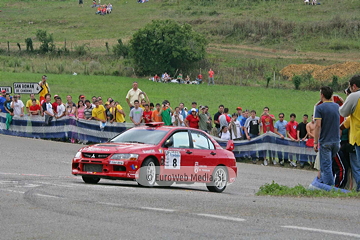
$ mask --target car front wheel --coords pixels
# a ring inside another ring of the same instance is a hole
[[[142,164],[142,168],[141,166],[138,182],[138,184],[142,186],[150,187],[154,186],[154,185],[156,181],[156,176],[157,168],[156,164],[154,160],[150,158],[147,158]]]
[[[206,184],[209,191],[213,192],[217,192],[220,193],[224,191],[227,185],[228,179],[228,174],[227,169],[223,166],[217,166],[213,172],[212,177],[212,181]]]
[[[100,180],[100,178],[99,177],[91,176],[82,176],[82,178],[85,183],[92,184],[97,184]]]

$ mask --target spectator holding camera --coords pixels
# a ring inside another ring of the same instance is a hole
[[[171,116],[173,111],[171,107],[170,106],[170,102],[166,100],[164,100],[162,104],[162,107],[160,111],[160,115],[162,118],[162,120],[166,126],[170,126],[172,125],[172,121]]]
[[[180,112],[180,108],[178,107],[176,107],[174,112],[172,116],[172,122],[173,126],[185,126],[183,117]]]

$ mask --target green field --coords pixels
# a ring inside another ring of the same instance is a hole
[[[266,106],[270,108],[270,112],[276,116],[281,112],[285,112],[285,119],[289,119],[290,112],[297,114],[297,120],[301,122],[303,114],[311,115],[313,111],[313,107],[320,97],[318,92],[308,91],[300,91],[285,89],[269,89],[256,87],[224,86],[207,86],[206,84],[196,85],[185,85],[156,83],[145,79],[138,79],[140,89],[146,92],[153,103],[160,103],[165,99],[170,101],[172,106],[178,106],[179,102],[184,102],[187,107],[191,107],[191,102],[195,101],[200,105],[209,105],[211,115],[216,113],[218,105],[222,104],[229,108],[231,113],[235,112],[236,106],[241,106],[243,109],[256,110],[259,116],[262,112],[262,109]],[[93,96],[100,96],[104,99],[111,97],[120,102],[128,116],[129,110],[126,104],[125,97],[127,92],[130,88],[134,79],[130,78],[107,76],[62,75],[48,74],[48,82],[51,89],[51,93],[60,95],[64,101],[68,94],[72,95],[75,103],[79,95],[84,94],[89,99]],[[41,78],[42,74],[16,73],[12,73],[0,72],[0,86],[13,86],[13,82],[39,82]],[[21,96],[24,103],[28,98],[28,94]]]
[[[136,31],[155,19],[173,19],[181,23],[189,23],[197,31],[205,35],[209,42],[206,59],[196,65],[196,70],[179,69],[185,75],[190,74],[193,78],[201,68],[207,70],[210,66],[215,70],[220,83],[247,86],[264,86],[266,77],[276,75],[277,84],[269,86],[277,88],[293,88],[292,84],[282,79],[278,72],[286,65],[308,63],[326,65],[347,61],[359,61],[360,38],[358,13],[360,9],[359,1],[351,0],[334,1],[334,0],[320,1],[321,5],[313,6],[305,6],[302,0],[273,0],[269,1],[251,0],[152,0],[141,5],[134,0],[113,0],[113,13],[105,16],[95,15],[95,9],[90,7],[92,1],[88,0],[84,1],[84,7],[79,7],[76,0],[2,0],[0,4],[0,22],[1,26],[0,45],[0,71],[64,74],[75,72],[82,74],[101,75],[134,76],[132,62],[114,58],[111,50],[119,38],[127,42]],[[40,45],[36,37],[36,30],[45,30],[52,35],[57,48],[65,47],[73,53],[69,56],[29,55],[24,51],[26,38],[32,38],[36,49]],[[83,46],[86,51],[86,55],[77,55],[76,49]],[[314,88],[302,85],[302,89],[317,89],[317,84]],[[22,51],[18,50],[16,43],[20,43]],[[106,42],[110,46],[109,53],[105,46]],[[10,45],[10,52],[7,52],[7,41]]]

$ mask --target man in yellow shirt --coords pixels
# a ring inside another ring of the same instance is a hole
[[[30,107],[33,105],[32,100],[35,99],[35,95],[32,93],[31,95],[30,93],[30,98],[26,103],[26,109],[28,114],[30,114]],[[40,103],[37,99],[36,101],[36,105],[39,105],[40,107]]]
[[[104,123],[105,123],[107,118],[106,115],[106,111],[103,105],[100,105],[98,100],[95,101],[95,106],[96,106],[92,111],[92,115],[93,119],[98,120],[96,121],[100,121]]]
[[[42,88],[43,89],[39,92],[39,96],[40,102],[42,105],[45,101],[45,95],[49,93],[50,93],[50,89],[48,83],[45,81],[47,81],[47,77],[48,76],[44,75],[43,74],[42,79],[39,83],[39,84]]]

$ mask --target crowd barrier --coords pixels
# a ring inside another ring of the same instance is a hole
[[[80,140],[83,142],[89,142],[98,143],[105,142],[122,132],[132,127],[133,123],[107,123],[104,128],[100,128],[100,122],[78,119],[71,117],[64,117],[57,120],[53,120],[49,126],[44,126],[44,117],[39,116],[33,117],[34,116],[14,117],[9,129],[10,130],[6,130],[6,113],[0,113],[0,134],[32,138],[49,139],[66,139],[71,138]],[[236,158],[256,157],[257,158],[269,158],[269,157],[295,160],[303,162],[314,162],[316,155],[312,147],[307,147],[304,141],[296,142],[286,139],[282,139],[276,134],[270,132],[250,140],[234,141],[235,148],[234,153]],[[215,139],[221,146],[226,147],[226,141],[220,139],[215,137]]]

